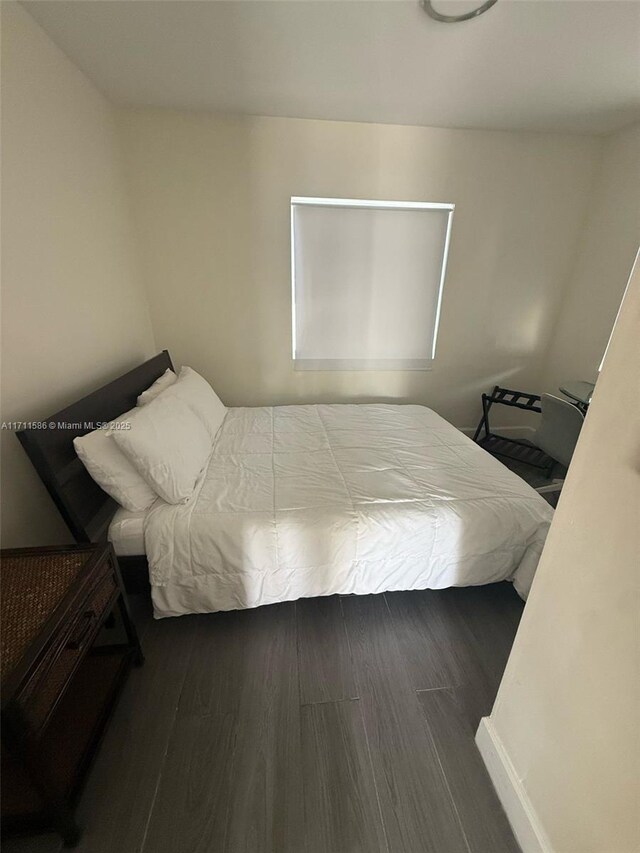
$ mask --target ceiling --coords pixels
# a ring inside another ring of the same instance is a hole
[[[433,22],[414,0],[164,0],[83,0],[25,0],[23,4],[54,40],[106,95],[116,103],[253,114],[450,127],[608,133],[640,119],[640,2],[615,0],[501,0],[482,17],[456,25]],[[446,13],[469,10],[470,0],[432,0],[435,8]]]

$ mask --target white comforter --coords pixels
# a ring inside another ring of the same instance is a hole
[[[552,509],[533,489],[434,412],[418,405],[320,405],[230,409],[216,438],[210,461],[188,503],[175,506],[157,502],[144,522],[156,617],[244,608],[302,597],[474,585],[512,578],[519,593],[526,597],[552,516]]]

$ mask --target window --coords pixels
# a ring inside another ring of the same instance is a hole
[[[293,360],[296,369],[308,370],[399,369],[429,369],[434,358],[454,205],[417,202],[376,201],[292,197],[291,202],[292,299]]]

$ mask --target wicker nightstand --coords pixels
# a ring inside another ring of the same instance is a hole
[[[81,835],[72,812],[121,687],[133,663],[142,665],[143,657],[135,628],[131,620],[115,554],[109,544],[56,548],[21,549],[1,552],[0,577],[2,584],[1,620],[2,736],[2,834],[55,828],[68,846],[76,843]],[[97,644],[96,639],[105,622],[113,614],[119,617],[122,637]]]

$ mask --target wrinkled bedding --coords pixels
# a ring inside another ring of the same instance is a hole
[[[433,411],[422,406],[373,404],[369,405],[316,405],[229,409],[214,442],[212,454],[191,498],[185,504],[169,505],[158,500],[144,521],[155,617],[246,608],[303,597],[485,584],[510,578],[523,598],[527,595],[554,511],[532,488]]]

